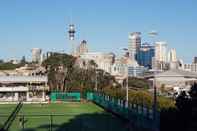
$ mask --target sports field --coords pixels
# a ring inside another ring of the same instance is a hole
[[[13,122],[10,127],[10,131],[20,131],[24,130],[27,131],[51,131],[49,130],[58,131],[126,131],[125,126],[126,128],[126,123],[121,120],[118,118],[107,112],[100,107],[92,103],[82,103],[76,102],[78,103],[74,103],[46,104],[24,104]],[[0,105],[0,115],[4,114],[4,117],[0,116],[0,125],[3,125],[6,120],[16,106],[17,105]],[[7,118],[5,115],[8,115]]]

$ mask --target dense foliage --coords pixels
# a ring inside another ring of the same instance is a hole
[[[25,56],[23,56],[20,62],[16,64],[15,63],[14,65],[12,60],[8,62],[4,62],[3,60],[0,60],[0,70],[13,70],[20,67],[24,66],[27,62],[26,61]]]
[[[76,63],[77,59],[76,58],[66,54],[62,54],[56,53],[50,57],[46,60],[44,61],[42,65],[46,67],[48,71],[49,84],[51,92],[52,91],[79,91],[81,92],[89,90],[94,90],[97,79],[97,90],[103,90],[104,87],[113,85],[113,83],[116,83],[114,77],[113,77],[108,73],[107,73],[102,70],[97,70],[94,61],[90,61],[86,64],[84,61],[83,66],[89,68],[80,68]]]
[[[76,64],[76,58],[66,54],[54,54],[54,55],[50,57],[50,58],[43,62],[43,66],[45,66],[48,70],[49,84],[51,91],[78,91],[83,92],[96,90],[98,91],[119,99],[125,99],[126,93],[125,89],[121,88],[120,84],[119,84],[115,81],[114,77],[107,73],[102,70],[95,69],[97,65],[93,62],[95,61],[91,61],[88,63],[83,63],[84,66],[89,68],[79,68]],[[131,90],[130,88],[129,93],[129,101],[132,103],[139,104],[148,107],[152,107],[153,103],[153,98],[152,94],[145,90]],[[132,78],[129,79],[130,83],[130,86],[142,89],[146,89],[150,87],[148,87],[148,82],[142,79]],[[158,97],[158,108],[161,109],[166,108],[175,107],[174,101],[170,99],[162,97]],[[96,85],[96,79],[97,81],[97,89],[95,89]]]
[[[113,76],[101,70],[96,69],[96,65],[93,60],[88,63],[83,63],[83,67],[84,66],[88,68],[81,68],[76,65],[76,58],[65,54],[55,54],[43,62],[43,67],[44,66],[48,69],[49,84],[51,91],[78,91],[83,92],[96,90],[97,91],[116,98],[125,100],[126,92],[115,80]],[[183,92],[175,101],[171,99],[165,97],[159,96],[157,98],[157,105],[159,112],[160,110],[160,115],[161,131],[164,130],[177,130],[181,131],[182,130],[186,131],[189,130],[193,131],[196,129],[197,111],[197,85],[195,84],[190,91],[189,96]],[[129,78],[129,86],[134,87],[134,91],[131,87],[129,93],[129,102],[145,106],[151,108],[153,105],[153,94],[152,94],[146,90],[149,86],[148,82],[142,79],[133,78]],[[141,89],[137,91],[135,88]],[[96,79],[97,81],[97,87],[96,85]]]
[[[7,62],[5,63],[0,63],[0,70],[13,70],[22,66],[24,65],[20,64],[12,64],[11,62]]]
[[[149,89],[149,82],[147,80],[139,78],[133,77],[129,77],[128,81],[128,85],[130,88],[143,89]]]
[[[197,127],[197,84],[194,84],[189,92],[189,94],[183,91],[176,99],[176,108],[170,108],[162,111],[161,120],[162,125],[161,126],[162,131],[167,131],[165,130],[172,131],[176,131],[174,130],[181,131],[196,131]]]
[[[129,90],[129,101],[130,103],[134,103],[136,104],[145,106],[149,108],[152,108],[153,104],[153,94],[149,93],[151,92],[140,90]],[[158,110],[168,109],[171,108],[175,108],[175,101],[171,99],[165,97],[159,96],[157,98],[157,102]],[[123,89],[117,88],[106,88],[103,93],[107,94],[108,95],[112,96],[116,98],[123,99],[125,99],[126,93],[127,92]]]

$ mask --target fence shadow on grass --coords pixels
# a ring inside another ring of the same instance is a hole
[[[120,119],[114,116],[104,113],[95,113],[93,114],[82,114],[77,116],[72,119],[69,120],[69,122],[63,124],[58,127],[55,131],[129,131],[129,126],[126,121]]]
[[[49,131],[131,131],[130,126],[126,120],[123,120],[112,115],[107,113],[92,113],[90,114],[81,114],[74,117],[70,119],[66,122],[61,124],[55,124],[56,122],[54,121],[51,126],[51,124],[40,124],[40,126],[35,128],[27,128],[20,131],[41,131],[39,130],[46,131],[44,130]]]

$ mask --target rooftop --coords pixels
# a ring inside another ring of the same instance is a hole
[[[197,73],[195,73],[187,71],[175,69],[171,70],[170,70],[160,73],[157,74],[156,77],[166,77],[170,76],[177,77],[186,77],[193,78],[197,78]]]
[[[0,76],[0,83],[43,83],[48,82],[48,77],[46,76]]]

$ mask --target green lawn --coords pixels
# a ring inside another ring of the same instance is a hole
[[[121,120],[117,118],[109,113],[105,112],[103,109],[96,105],[92,103],[67,103],[57,104],[53,103],[55,104],[43,104],[45,105],[37,104],[24,104],[18,115],[12,124],[10,128],[10,131],[22,131],[22,122],[20,122],[21,116],[24,115],[24,127],[25,131],[49,131],[50,129],[51,121],[52,123],[52,130],[55,131],[125,131],[126,124]],[[0,114],[5,114],[9,115],[12,111],[16,105],[0,105]],[[0,125],[3,124],[6,119],[6,117],[0,117]],[[43,115],[44,116],[39,116],[39,115]]]

